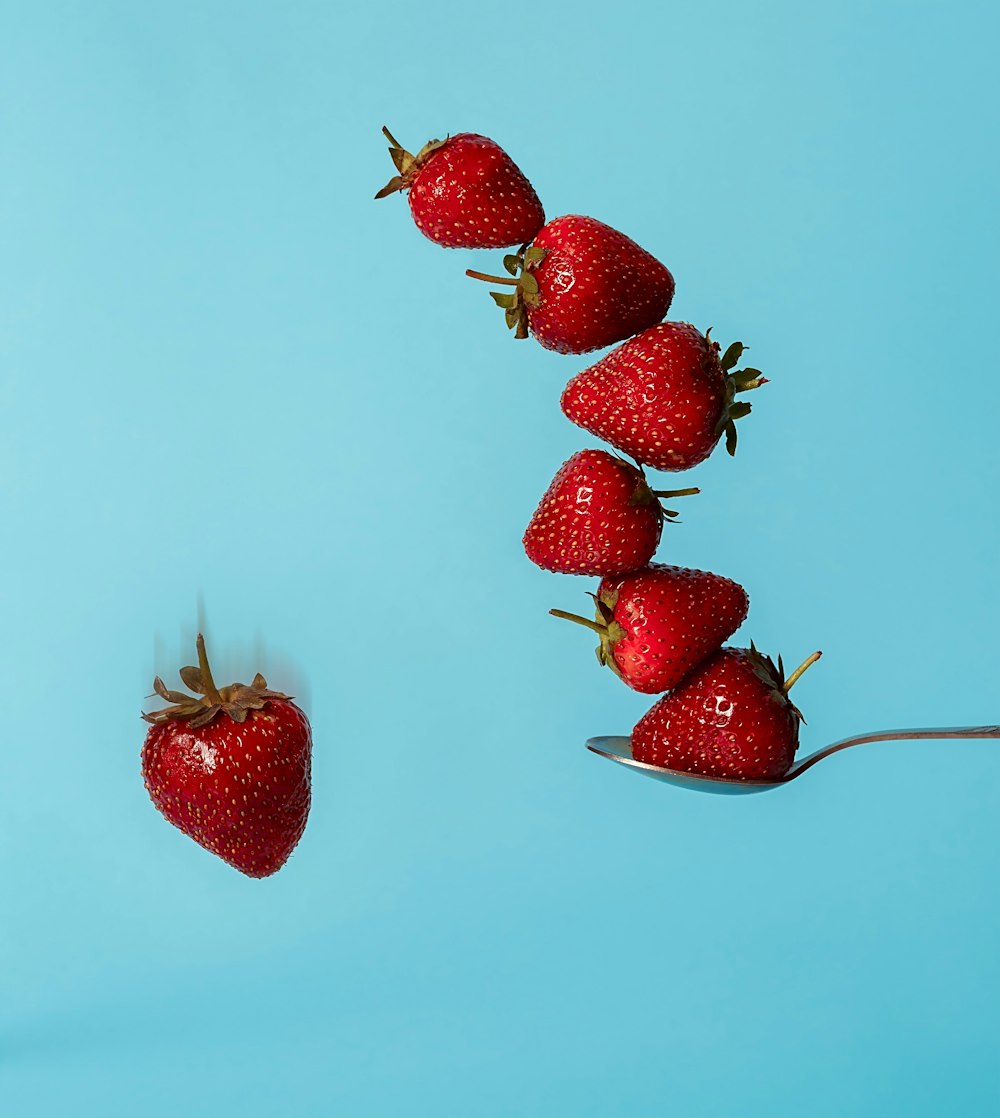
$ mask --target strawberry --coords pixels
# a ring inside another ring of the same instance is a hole
[[[662,508],[659,499],[698,493],[696,488],[673,491],[651,491],[641,470],[604,450],[589,449],[576,453],[562,465],[534,513],[522,540],[529,559],[544,569],[562,573],[606,576],[622,574],[647,565],[659,542],[664,517],[675,518],[677,513]]]
[[[382,198],[399,191],[408,190],[411,213],[419,230],[434,243],[447,248],[496,248],[526,244],[544,225],[544,210],[530,182],[498,144],[482,135],[465,133],[429,142],[414,156],[400,146],[386,128],[382,130],[390,144],[390,154],[398,172],[374,197]]]
[[[670,471],[686,470],[707,458],[725,432],[728,453],[735,454],[737,439],[735,421],[750,412],[751,404],[735,400],[736,394],[767,383],[758,369],[733,370],[746,347],[736,341],[719,358],[720,345],[688,323],[663,322],[634,337],[573,378],[562,395],[561,406],[567,418],[651,468]]]
[[[562,353],[582,353],[606,347],[660,322],[668,311],[674,292],[674,279],[666,267],[627,236],[593,218],[569,214],[547,223],[522,253],[505,256],[504,265],[512,279],[467,270],[470,277],[515,288],[513,293],[490,292],[505,312],[507,324],[518,338],[526,338],[530,332],[543,347]]]
[[[638,761],[681,771],[736,780],[775,780],[783,776],[793,764],[802,716],[787,694],[800,675],[822,655],[816,651],[786,681],[780,657],[777,666],[751,644],[750,649],[725,647],[692,671],[672,692],[662,697],[637,724],[632,735],[632,755]]]
[[[304,832],[310,804],[311,731],[306,715],[284,694],[270,690],[259,673],[249,686],[237,683],[218,689],[212,677],[202,635],[197,638],[199,666],[180,669],[181,680],[198,698],[167,690],[159,677],[154,680],[155,692],[173,705],[142,717],[151,724],[141,753],[145,785],[155,806],[170,823],[244,874],[259,879],[280,870]]]
[[[738,583],[716,574],[675,566],[653,564],[628,574],[604,578],[594,598],[597,610],[595,621],[558,610],[550,610],[552,615],[590,627],[599,634],[598,661],[612,669],[631,689],[651,695],[677,686],[686,673],[718,650],[746,618],[750,599]]]

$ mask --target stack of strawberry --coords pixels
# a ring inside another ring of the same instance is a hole
[[[687,323],[665,321],[676,287],[669,269],[627,236],[593,218],[571,214],[548,221],[531,183],[497,144],[483,136],[465,133],[429,143],[412,156],[384,129],[398,174],[375,197],[406,190],[416,226],[437,245],[454,248],[520,248],[504,257],[505,277],[470,271],[466,274],[502,287],[492,295],[518,339],[532,336],[544,347],[564,354],[582,354],[624,342],[570,381],[560,400],[565,416],[633,460],[602,450],[582,449],[562,465],[533,515],[523,538],[527,557],[547,571],[599,577],[594,621],[556,610],[551,613],[594,629],[599,638],[598,659],[630,687],[645,694],[664,694],[632,731],[634,758],[670,769],[733,779],[764,780],[782,777],[794,761],[801,715],[788,696],[789,687],[819,654],[815,653],[786,680],[783,667],[753,648],[722,647],[747,616],[749,600],[741,585],[713,573],[652,563],[665,518],[675,516],[660,500],[696,493],[698,489],[652,489],[643,470],[683,471],[708,458],[724,434],[730,455],[738,443],[735,422],[751,410],[737,395],[766,383],[758,369],[736,369],[745,348],[738,341],[722,352],[719,344]]]

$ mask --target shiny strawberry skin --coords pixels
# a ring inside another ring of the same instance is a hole
[[[687,322],[665,322],[646,330],[617,348],[569,381],[560,403],[567,418],[643,464],[664,471],[683,471],[707,459],[719,441],[722,431],[717,427],[726,405],[726,383],[716,344]]]
[[[212,853],[250,877],[263,878],[280,870],[303,834],[310,808],[311,734],[308,720],[299,707],[289,700],[270,700],[261,710],[251,710],[241,724],[223,712],[202,728],[194,728],[179,720],[151,726],[142,749],[142,769],[146,787],[155,806],[167,820]]]
[[[425,236],[440,246],[450,248],[494,248],[518,246],[531,240],[544,224],[544,211],[534,188],[504,150],[492,140],[477,134],[462,133],[451,137],[427,157],[413,174],[409,189],[409,205],[416,225]]]
[[[612,655],[620,676],[629,687],[641,693],[654,694],[674,688],[688,672],[717,651],[746,619],[750,598],[738,583],[713,573],[676,566],[654,564],[626,575],[603,579],[597,597],[611,608],[614,620],[626,634],[612,644]]]
[[[726,646],[695,669],[671,692],[660,699],[636,725],[632,735],[633,756],[638,761],[691,773],[740,780],[765,780],[781,778],[791,767],[798,744],[799,717],[789,699],[762,679],[753,666],[751,650]]]
[[[543,569],[560,573],[604,576],[624,573],[646,565],[656,550],[662,529],[662,516],[657,503],[629,505],[645,482],[639,470],[611,454],[601,450],[584,450],[575,454],[563,464],[543,497],[528,526],[522,541],[529,559]]]
[[[569,215],[553,219],[535,236],[532,247],[545,250],[545,258],[531,269],[538,283],[538,306],[526,305],[529,330],[543,347],[562,353],[577,354],[603,348],[639,332],[664,319],[674,295],[674,279],[666,267],[627,236],[601,222],[585,216]]]

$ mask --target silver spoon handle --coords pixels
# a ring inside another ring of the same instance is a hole
[[[798,762],[789,770],[786,779],[796,777],[816,763],[834,753],[853,746],[867,743],[896,740],[912,740],[931,739],[935,740],[962,739],[1000,738],[1000,725],[974,727],[905,729],[872,732],[843,739],[824,748]]]

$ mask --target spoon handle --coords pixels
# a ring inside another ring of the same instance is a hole
[[[788,773],[786,779],[796,777],[819,761],[839,751],[857,745],[868,743],[895,740],[911,740],[930,739],[934,740],[961,739],[1000,738],[1000,725],[974,727],[906,729],[877,731],[842,739],[814,753],[795,764]]]

